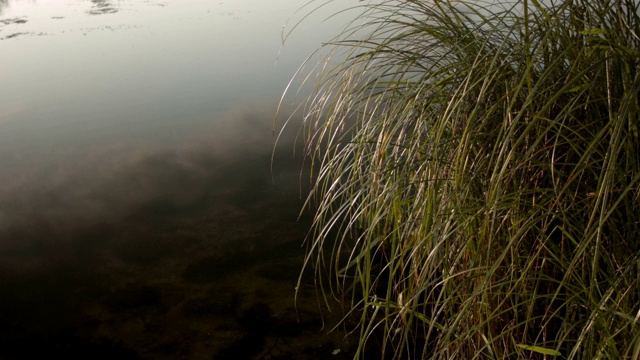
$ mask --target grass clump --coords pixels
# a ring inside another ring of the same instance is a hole
[[[309,200],[317,205],[307,261],[330,294],[348,300],[351,315],[359,318],[360,350],[380,345],[385,356],[398,358],[469,359],[640,359],[640,140],[638,126],[640,79],[640,7],[637,0],[497,1],[382,1],[361,5],[361,15],[328,48],[349,53],[344,63],[322,74],[305,108],[306,149],[314,170],[314,186]]]

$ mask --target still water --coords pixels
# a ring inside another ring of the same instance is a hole
[[[299,182],[301,159],[292,157],[295,125],[276,152],[274,173],[270,172],[273,120],[278,100],[295,70],[320,43],[336,33],[349,16],[326,19],[329,14],[354,4],[338,0],[310,18],[282,45],[282,37],[310,8],[297,11],[305,2],[293,0],[0,0],[0,359],[281,359],[350,358],[354,344],[329,329],[337,314],[321,317],[311,279],[304,278],[297,309],[292,300],[304,250],[302,246],[309,224],[308,216],[297,217],[302,204]]]

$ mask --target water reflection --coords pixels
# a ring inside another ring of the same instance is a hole
[[[327,358],[337,347],[348,358],[348,347],[342,334],[318,335],[322,325],[312,284],[306,277],[296,311],[292,299],[303,254],[301,246],[311,219],[298,217],[302,202],[300,198],[300,159],[291,159],[295,127],[276,152],[275,173],[270,172],[273,118],[280,93],[299,64],[325,37],[316,25],[296,47],[283,49],[277,68],[273,67],[281,45],[281,27],[300,4],[294,0],[221,0],[141,1],[78,0],[0,1],[0,68],[4,69],[0,111],[0,358],[130,359]]]
[[[261,135],[269,130],[270,113],[237,111],[220,120],[216,126],[175,146],[142,141],[64,147],[57,150],[2,154],[0,178],[0,335],[0,358],[29,359],[45,357],[123,359],[246,359],[269,354],[283,358],[310,358],[328,356],[336,347],[347,351],[340,334],[317,335],[323,324],[315,309],[315,293],[311,286],[304,289],[296,311],[291,300],[302,255],[301,245],[310,219],[296,220],[301,203],[298,197],[299,163],[290,161],[290,150],[286,144],[276,158],[275,187],[269,169],[270,141]]]

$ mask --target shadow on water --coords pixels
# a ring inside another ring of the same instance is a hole
[[[73,359],[280,359],[351,358],[353,345],[338,332],[328,333],[338,314],[321,319],[312,279],[305,276],[296,309],[292,300],[304,253],[303,240],[311,222],[307,215],[297,219],[302,203],[299,194],[299,163],[291,160],[291,145],[284,144],[276,155],[276,173],[270,174],[271,139],[253,135],[250,127],[240,129],[247,136],[233,144],[223,144],[229,133],[190,139],[174,146],[127,144],[65,148],[53,151],[0,155],[0,359],[28,359],[50,357]],[[338,348],[341,354],[330,355]]]

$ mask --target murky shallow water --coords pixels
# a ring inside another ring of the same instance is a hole
[[[307,217],[296,219],[301,205],[298,183],[300,159],[291,159],[292,145],[285,140],[276,155],[275,172],[271,174],[272,123],[277,100],[299,63],[337,27],[319,18],[281,49],[281,28],[302,4],[294,0],[162,1],[0,0],[0,66],[2,73],[0,115],[0,359],[27,359],[57,357],[71,359],[227,359],[350,358],[352,346],[339,332],[327,333],[337,313],[321,320],[311,279],[305,279],[296,311],[292,298],[304,250],[301,246],[310,222]]]

